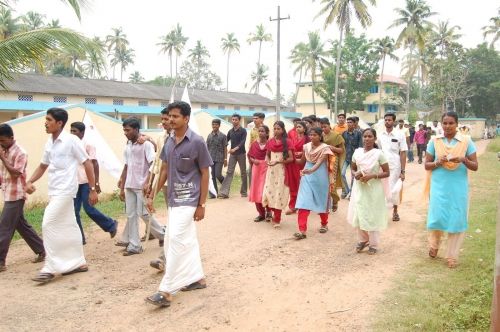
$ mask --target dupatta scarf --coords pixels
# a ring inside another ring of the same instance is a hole
[[[272,152],[279,153],[284,151],[284,149],[283,144],[281,140],[278,140],[273,137],[273,138],[269,139],[266,145],[266,150]],[[285,172],[285,177],[284,182],[286,186],[290,188],[290,184],[294,184],[289,182],[293,179],[293,174],[290,173],[294,171],[293,170],[290,166],[290,162],[289,164],[283,164]],[[293,144],[291,140],[287,138],[287,142],[288,152],[289,156],[294,156],[294,153]],[[275,167],[277,166],[272,166]]]

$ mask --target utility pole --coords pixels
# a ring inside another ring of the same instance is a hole
[[[281,97],[280,90],[280,21],[283,20],[290,19],[290,16],[285,17],[281,17],[280,14],[280,6],[277,6],[277,18],[274,19],[270,17],[270,21],[277,21],[277,77],[276,82],[277,86],[276,93],[276,117],[278,122],[280,119],[280,109],[281,105],[280,101]]]

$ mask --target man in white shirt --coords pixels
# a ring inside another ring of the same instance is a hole
[[[45,123],[46,132],[52,135],[46,143],[42,161],[26,184],[28,194],[33,193],[36,189],[33,183],[39,179],[48,168],[48,188],[49,202],[44,212],[42,227],[43,241],[46,254],[45,264],[40,272],[33,280],[42,283],[48,282],[55,278],[56,274],[68,274],[78,272],[86,272],[88,269],[84,255],[81,234],[76,222],[73,201],[78,189],[77,173],[79,165],[83,164],[90,188],[89,199],[89,204],[94,205],[98,201],[92,164],[85,151],[82,142],[75,136],[63,131],[65,125],[68,119],[68,114],[64,109],[52,108],[47,111]]]
[[[444,132],[442,128],[439,124],[437,120],[434,120],[433,123],[432,127],[431,125],[431,129],[434,133],[432,134],[436,136],[436,137],[440,137],[444,135]]]
[[[380,133],[377,139],[377,145],[384,153],[388,161],[390,171],[389,182],[391,193],[398,180],[404,181],[405,177],[406,155],[408,148],[405,136],[400,132],[394,130],[394,124],[396,117],[394,113],[389,113],[384,116],[385,129]],[[390,199],[391,203],[393,206],[393,221],[399,221],[398,209],[399,199]]]

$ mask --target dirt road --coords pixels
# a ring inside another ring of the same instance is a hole
[[[391,222],[381,238],[381,249],[376,256],[355,253],[356,233],[346,221],[347,200],[341,200],[339,211],[330,215],[329,233],[319,234],[319,216],[311,215],[307,240],[294,241],[291,236],[297,229],[296,216],[285,216],[281,230],[276,230],[268,223],[256,223],[252,221],[256,214],[254,207],[243,198],[235,197],[228,200],[210,200],[207,209],[207,218],[198,225],[202,257],[209,287],[203,290],[178,294],[170,308],[158,309],[144,303],[144,298],[156,291],[162,275],[149,267],[148,262],[157,256],[160,250],[156,241],[150,241],[144,254],[124,258],[107,235],[98,229],[89,232],[85,253],[90,268],[90,272],[64,277],[43,286],[37,286],[30,279],[42,266],[29,263],[32,254],[22,240],[14,244],[9,254],[8,271],[0,274],[0,331],[196,331],[200,330],[287,331],[311,330],[320,331],[369,331],[372,310],[378,305],[393,305],[379,302],[384,292],[391,287],[393,278],[415,255],[425,255],[424,211],[421,206],[423,171],[423,165],[408,164],[404,192],[404,201],[400,210],[401,222]],[[486,144],[479,142],[478,147],[481,151]],[[120,230],[125,226],[121,219]]]

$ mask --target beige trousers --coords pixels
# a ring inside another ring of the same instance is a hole
[[[370,247],[377,248],[379,244],[380,236],[380,232],[378,231],[367,231],[363,230],[358,227],[357,226],[358,236],[358,241],[361,242],[365,242],[369,241]]]
[[[446,255],[446,259],[453,259],[457,260],[459,255],[462,244],[465,236],[465,231],[460,233],[448,233],[448,237]],[[439,249],[444,232],[439,230],[432,230],[429,234],[429,244],[430,248],[435,249]]]

